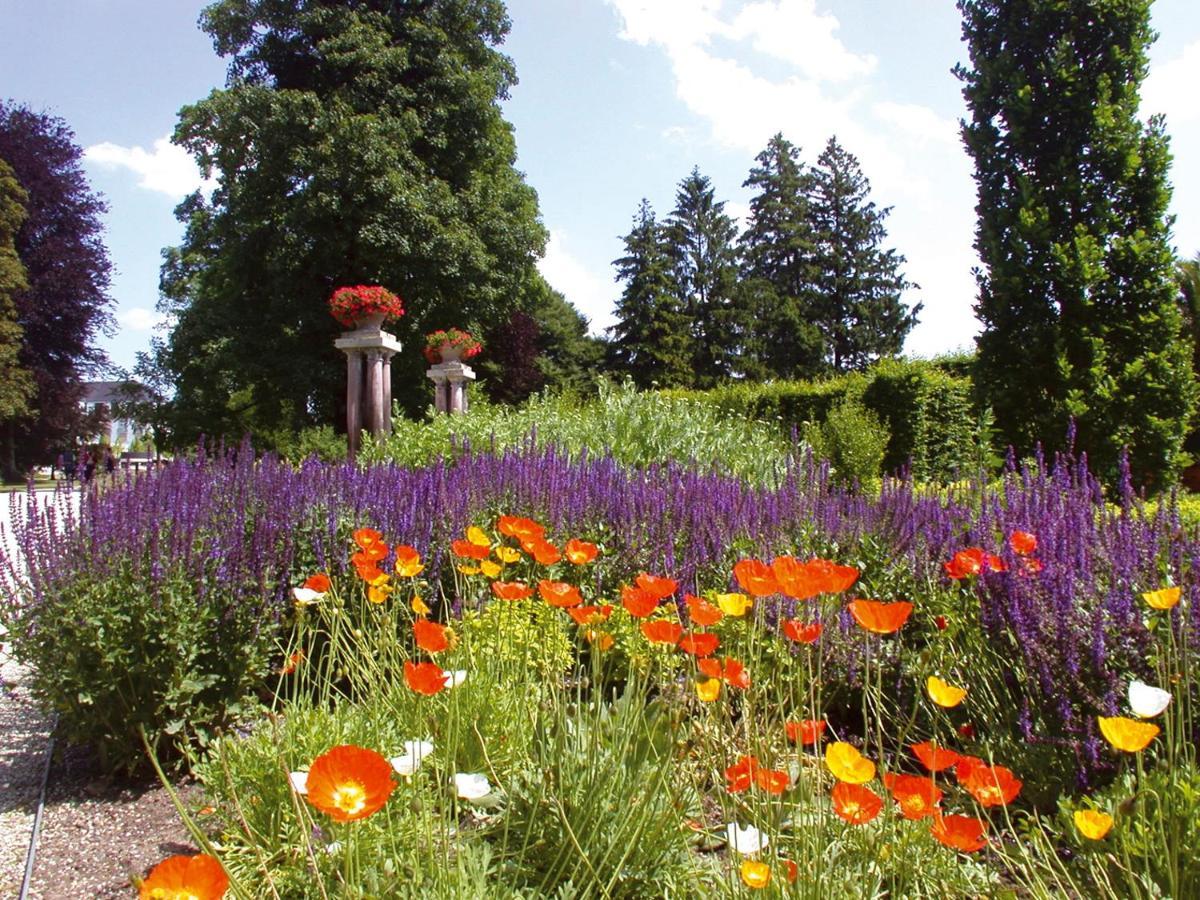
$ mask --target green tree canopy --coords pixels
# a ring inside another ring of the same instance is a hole
[[[1144,124],[1138,119],[1139,89],[1153,36],[1149,21],[1150,0],[958,0],[972,67],[956,69],[972,119],[963,125],[964,140],[975,162],[979,217],[975,244],[982,260],[976,311],[983,324],[975,381],[1004,439],[1024,454],[1038,443],[1061,447],[1072,417],[1077,425],[1077,443],[1097,471],[1115,480],[1121,448],[1127,448],[1139,483],[1159,483],[1179,463],[1179,450],[1196,402],[1189,347],[1181,339],[1167,212],[1169,155],[1161,117]]]
[[[366,0],[221,0],[206,8],[200,21],[220,54],[231,57],[227,87],[182,110],[175,137],[218,183],[210,201],[195,194],[178,207],[186,232],[181,246],[166,251],[162,279],[163,308],[179,321],[157,360],[178,387],[171,417],[179,443],[201,432],[230,435],[342,421],[345,361],[332,345],[338,330],[325,305],[335,286],[377,282],[401,294],[408,314],[391,329],[411,349],[393,360],[394,398],[412,411],[428,405],[419,337],[431,329],[475,323],[485,329],[504,320],[513,306],[522,307],[532,265],[546,243],[535,194],[515,168],[515,139],[498,106],[516,80],[512,62],[496,49],[510,26],[501,0],[428,0],[418,3]]]
[[[901,300],[902,291],[913,286],[899,271],[906,258],[891,249],[884,249],[886,218],[891,208],[879,209],[869,199],[870,185],[856,158],[831,137],[812,171],[808,186],[808,210],[815,246],[811,267],[809,320],[814,322],[824,337],[830,364],[835,371],[860,370],[882,357],[898,354],[922,307],[920,302],[910,309]]]
[[[23,332],[17,317],[15,298],[28,287],[25,271],[16,250],[15,240],[20,227],[26,218],[25,205],[29,196],[18,182],[14,170],[0,158],[0,423],[30,413],[29,402],[34,390],[32,375],[19,361]],[[10,469],[14,461],[9,460]]]

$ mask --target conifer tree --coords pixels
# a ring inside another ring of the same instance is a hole
[[[679,298],[691,325],[692,363],[697,386],[707,387],[737,372],[737,360],[747,323],[746,315],[736,306],[737,256],[735,241],[738,232],[731,218],[724,213],[724,202],[716,201],[710,180],[695,168],[680,184],[676,196],[676,205],[666,222],[665,232]]]
[[[657,221],[649,202],[643,198],[630,233],[623,237],[626,254],[613,262],[617,269],[616,280],[626,283],[616,307],[617,324],[610,328],[610,366],[630,376],[639,387],[692,385],[694,346],[691,317],[684,311],[663,227]]]
[[[900,300],[903,290],[916,286],[906,280],[899,270],[905,259],[893,249],[883,249],[886,233],[884,223],[891,208],[879,209],[869,200],[870,186],[856,158],[831,137],[812,171],[808,187],[808,210],[815,243],[811,280],[813,320],[824,337],[830,366],[836,371],[863,369],[878,358],[898,354],[922,307],[920,302],[910,309]]]
[[[811,320],[814,295],[811,282],[815,273],[816,238],[809,215],[808,198],[812,180],[799,157],[799,150],[780,134],[776,134],[756,159],[758,163],[742,186],[758,190],[750,202],[750,220],[738,243],[742,256],[739,306],[749,313],[741,366],[747,377],[802,378],[817,374],[823,364],[825,352],[821,334]]]
[[[1161,117],[1144,124],[1138,120],[1139,86],[1147,71],[1147,51],[1153,39],[1149,18],[1150,0],[958,0],[972,67],[956,69],[971,116],[962,131],[975,164],[979,217],[975,244],[982,261],[976,310],[982,323],[976,383],[1004,439],[1025,454],[1038,442],[1060,447],[1074,418],[1078,448],[1087,452],[1093,468],[1114,481],[1122,448],[1128,448],[1135,477],[1140,484],[1163,484],[1179,460],[1179,449],[1196,401],[1188,346],[1181,338],[1167,212],[1169,155]]]

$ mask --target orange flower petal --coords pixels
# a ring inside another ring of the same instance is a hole
[[[404,675],[406,683],[413,691],[430,696],[437,694],[445,688],[445,681],[446,673],[436,664],[429,662],[415,663],[407,660],[404,665]]]
[[[752,595],[760,597],[779,593],[780,589],[772,569],[763,562],[753,559],[746,559],[738,562],[733,569],[734,576],[741,588]]]
[[[565,554],[569,562],[575,565],[584,565],[591,562],[597,557],[599,550],[598,545],[573,538],[568,541],[564,547]]]
[[[835,813],[844,820],[855,825],[862,825],[868,823],[877,817],[882,808],[882,799],[872,791],[861,784],[849,783],[840,780],[832,790],[831,797]]]
[[[582,604],[583,599],[576,587],[564,582],[541,580],[538,584],[538,593],[549,605],[561,608],[573,607]]]
[[[879,634],[888,634],[897,631],[907,620],[913,609],[913,604],[907,601],[888,603],[870,600],[856,599],[848,604],[849,611],[860,626],[871,632]]]
[[[724,614],[718,607],[699,597],[685,593],[684,598],[687,605],[691,624],[697,627],[707,627],[715,624],[723,618]]]
[[[659,619],[651,621],[645,621],[640,624],[640,630],[647,639],[652,642],[669,644],[675,646],[681,638],[683,630],[680,624],[667,620]]]
[[[438,653],[448,649],[449,641],[445,628],[439,624],[423,618],[419,618],[414,621],[413,626],[415,640],[418,647],[430,653]]]
[[[342,745],[331,749],[315,759],[308,772],[306,798],[310,804],[341,823],[364,819],[381,809],[396,786],[391,763],[376,751],[352,745]]]
[[[681,650],[689,654],[702,657],[711,655],[719,647],[719,639],[717,635],[710,633],[704,633],[690,632],[681,639],[678,645]]]
[[[198,900],[220,900],[228,889],[229,879],[219,861],[205,853],[191,856],[183,855],[172,856],[158,863],[139,887],[139,898],[194,898]]]

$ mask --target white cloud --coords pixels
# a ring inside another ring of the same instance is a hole
[[[871,110],[877,118],[919,144],[933,143],[951,146],[957,148],[961,146],[959,123],[955,120],[946,118],[939,115],[929,107],[917,104],[882,101],[874,103]]]
[[[168,323],[170,317],[165,314],[141,307],[134,307],[118,313],[116,317],[119,324],[124,328],[133,331],[142,332],[152,331]]]
[[[182,148],[172,144],[166,136],[154,141],[153,150],[149,152],[140,146],[126,147],[106,142],[87,147],[84,152],[85,160],[107,167],[128,169],[140,177],[138,186],[179,199],[198,189],[211,187],[211,182],[204,181],[192,157]]]
[[[878,63],[873,56],[856,54],[848,50],[833,33],[840,27],[835,15],[818,13],[815,0],[768,0],[745,6],[734,20],[726,35],[735,40],[750,39],[754,49],[761,53],[794,64],[806,77],[819,81],[839,81],[870,74]]]
[[[568,252],[566,248],[566,237],[561,233],[551,229],[545,255],[538,263],[539,270],[550,285],[562,293],[589,321],[590,332],[595,335],[602,335],[606,328],[617,323],[613,311],[613,305],[617,291],[609,278],[599,275]]]
[[[1152,67],[1148,76],[1142,85],[1140,110],[1146,115],[1161,113],[1166,114],[1168,127],[1184,123],[1200,117],[1200,107],[1196,100],[1196,87],[1200,82],[1200,40],[1186,46],[1181,55],[1165,63]]]

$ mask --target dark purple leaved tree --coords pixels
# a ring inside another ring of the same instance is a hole
[[[93,340],[111,326],[110,263],[101,236],[101,217],[107,208],[102,199],[90,190],[80,164],[82,154],[69,127],[60,119],[10,101],[0,101],[0,157],[8,162],[27,195],[27,218],[14,239],[17,253],[26,270],[28,288],[15,296],[17,318],[25,333],[19,362],[34,374],[36,393],[29,405],[37,411],[32,417],[0,422],[0,467],[9,478],[30,466],[52,459],[55,448],[75,435],[81,416],[79,402],[84,378],[101,370],[108,360]]]

